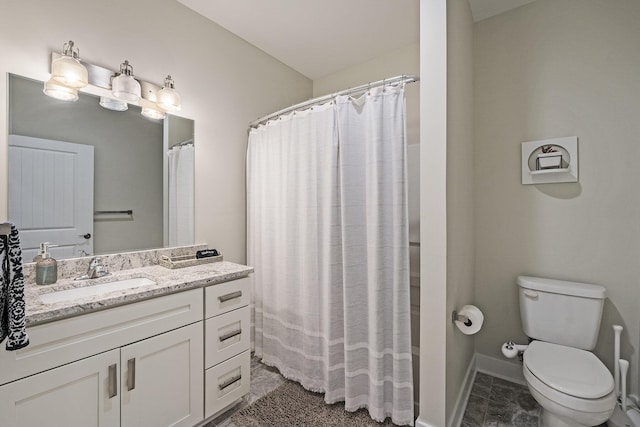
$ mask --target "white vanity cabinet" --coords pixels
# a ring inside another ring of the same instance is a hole
[[[199,423],[203,418],[203,292],[201,288],[41,325],[29,329],[31,344],[23,349],[13,352],[0,351],[0,399],[0,426],[9,427],[58,426],[62,427],[115,426],[139,427],[181,426],[190,427]],[[21,379],[12,381],[16,371]]]
[[[117,374],[119,370],[120,351],[116,349],[13,382],[0,387],[0,403],[1,425],[9,427],[57,426],[74,427],[115,427],[120,425],[120,395],[117,385]]]
[[[30,345],[17,351],[0,351],[0,427],[31,427],[42,426],[65,427],[163,427],[167,426],[192,427],[228,408],[249,392],[250,378],[249,321],[250,278],[243,278],[202,288],[196,288],[29,327]]]
[[[203,379],[198,367],[202,365],[202,321],[129,345],[94,356],[10,383],[0,388],[0,412],[3,416],[1,425],[15,427],[53,426],[76,427],[98,426],[102,427],[181,426],[190,427],[202,420],[203,408]]]
[[[202,338],[203,330],[201,321],[121,348],[120,358],[121,362],[120,378],[121,398],[121,427],[157,426],[180,426],[191,427],[203,419],[203,377],[199,368],[202,364]]]
[[[249,307],[251,282],[247,277],[205,288],[205,419],[222,412],[249,392],[250,380],[250,314]]]

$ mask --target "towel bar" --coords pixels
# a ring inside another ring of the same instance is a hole
[[[122,214],[133,215],[133,210],[129,209],[130,210],[112,210],[114,211],[108,210],[98,211],[94,211],[94,215],[107,214]]]

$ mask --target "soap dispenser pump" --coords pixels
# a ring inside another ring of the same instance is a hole
[[[36,258],[36,284],[41,285],[46,285],[55,283],[57,280],[57,261],[49,255],[49,247],[55,247],[58,245],[52,245],[48,242],[40,243],[40,250],[38,255]]]

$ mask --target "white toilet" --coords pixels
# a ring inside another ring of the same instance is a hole
[[[600,360],[590,351],[596,346],[605,296],[605,287],[596,285],[532,277],[520,276],[517,280],[522,323],[525,334],[534,340],[527,346],[514,346],[523,351],[523,372],[531,394],[543,408],[542,419],[545,427],[561,427],[596,426],[606,421],[613,413],[617,399],[612,375]]]

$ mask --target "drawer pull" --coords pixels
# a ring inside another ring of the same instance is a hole
[[[117,364],[113,364],[108,367],[108,390],[109,398],[113,398],[113,397],[117,396]]]
[[[221,303],[233,299],[238,298],[242,296],[242,291],[237,291],[226,295],[220,296],[218,298]]]
[[[127,383],[127,387],[129,391],[135,389],[135,367],[136,365],[135,358],[133,358],[128,360],[128,366]]]
[[[242,379],[242,375],[240,373],[240,375],[233,377],[224,382],[220,384],[219,385],[219,390],[221,391]]]
[[[230,332],[221,336],[219,336],[219,341],[222,342],[226,340],[242,334],[242,329],[238,329],[240,330],[232,331]]]

